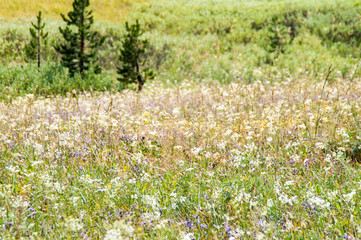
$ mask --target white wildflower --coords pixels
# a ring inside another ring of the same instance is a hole
[[[325,201],[325,200],[319,197],[315,196],[312,192],[313,191],[308,191],[307,194],[308,201],[312,204],[313,204],[322,209],[324,208],[328,208],[330,207],[330,203]]]
[[[266,238],[264,234],[260,232],[258,234],[257,232],[255,239],[257,240],[261,240]]]
[[[238,195],[237,195],[233,201],[234,203],[238,203],[247,202],[251,199],[251,194],[246,193],[243,188]]]
[[[155,208],[159,206],[159,204],[156,197],[148,195],[144,195],[142,198],[143,203],[152,207],[153,208]]]
[[[286,204],[287,203],[291,205],[292,206],[293,204],[298,202],[297,200],[297,196],[287,197],[289,196],[283,193],[280,193],[279,195],[279,199],[282,204]]]
[[[175,115],[179,115],[180,113],[180,111],[181,109],[177,107],[173,109],[173,114]]]
[[[81,197],[77,197],[75,196],[69,199],[72,201],[74,206],[77,206],[77,203],[80,198]]]
[[[13,208],[22,208],[24,209],[28,207],[29,205],[29,203],[27,201],[23,200],[24,199],[20,196],[12,198],[12,204],[11,204]]]
[[[286,229],[291,230],[294,228],[294,225],[291,220],[286,219],[286,221],[285,225]]]
[[[132,226],[128,224],[124,224],[123,227],[124,232],[128,235],[131,236],[133,234],[134,230],[134,228]]]
[[[174,149],[177,150],[182,150],[183,147],[181,146],[174,146]]]
[[[31,163],[32,168],[33,167],[39,165],[43,163],[43,161],[35,161]]]
[[[331,192],[328,194],[330,200],[334,200],[337,196],[339,193],[339,192],[340,191],[336,190]]]
[[[284,184],[284,186],[294,185],[294,181],[292,180],[290,181],[286,181]]]
[[[7,215],[7,212],[5,208],[4,207],[0,207],[0,217],[3,217],[1,218],[6,219]]]
[[[108,230],[104,238],[104,240],[121,240],[123,239],[121,233],[120,229],[112,229]]]
[[[257,206],[258,202],[258,201],[249,200],[251,201],[248,203],[250,203],[250,207]]]
[[[220,104],[217,108],[218,111],[223,111],[227,109],[224,105]]]
[[[193,148],[191,151],[191,152],[193,155],[197,155],[203,150],[201,148]]]
[[[231,137],[232,138],[230,139],[234,141],[239,139],[240,135],[238,133],[234,133]]]
[[[10,171],[10,172],[15,173],[20,172],[19,167],[17,166],[9,166],[4,168]]]
[[[217,145],[218,149],[223,150],[227,147],[226,146],[227,143],[223,141],[223,142],[218,143]]]
[[[143,171],[142,172],[141,177],[141,181],[143,182],[145,182],[143,181],[148,182],[150,178],[150,175],[147,173]]]
[[[34,150],[34,154],[37,156],[39,156],[43,154],[44,154],[44,148],[41,144],[35,143],[33,145]]]
[[[134,178],[130,179],[128,181],[129,184],[136,184],[137,180]]]
[[[49,127],[49,128],[51,131],[55,131],[59,129],[58,125],[56,124],[51,124]]]
[[[241,155],[232,155],[231,159],[232,159],[233,164],[232,165],[237,168],[238,167],[242,165],[246,159],[246,157]]]
[[[318,142],[314,145],[316,145],[316,148],[323,149],[325,148],[325,144],[321,142]]]
[[[83,227],[83,225],[80,219],[75,219],[71,217],[65,220],[65,224],[66,228],[73,232],[77,232],[81,230]]]
[[[212,157],[212,153],[208,152],[207,152],[203,155],[206,156],[204,157],[208,159]]]
[[[164,219],[160,221],[155,227],[155,229],[162,229],[166,228],[167,222],[168,224],[168,219]]]
[[[356,191],[355,190],[351,190],[353,191],[347,194],[343,194],[343,199],[344,197],[345,201],[350,202],[353,198],[353,197],[356,193]]]
[[[232,129],[231,131],[230,129],[226,131],[225,136],[230,136],[232,133]]]
[[[193,240],[197,238],[195,238],[193,233],[188,233],[184,235],[182,239],[183,240]]]
[[[332,161],[332,156],[329,154],[327,154],[324,160],[326,162],[331,163]]]

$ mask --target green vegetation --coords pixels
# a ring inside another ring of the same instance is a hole
[[[134,3],[126,20],[134,25],[94,21],[93,26],[92,13],[82,11],[89,5],[87,0],[74,0],[74,10],[64,22],[47,19],[43,32],[49,32],[48,43],[41,48],[43,63],[40,72],[33,63],[27,63],[26,46],[32,36],[28,31],[32,19],[0,20],[0,202],[0,239],[183,239],[361,239],[361,128],[360,124],[361,106],[360,58],[361,54],[361,4],[354,0],[287,1],[275,0],[174,0]],[[100,40],[90,43],[98,52],[82,53],[80,39]],[[139,93],[124,90],[124,85],[138,84]],[[157,77],[145,83],[148,69],[153,69]],[[103,70],[100,74],[92,64],[93,56],[99,59],[98,64]],[[85,12],[89,21],[83,25],[79,18]],[[56,52],[53,46],[62,46],[62,55]],[[74,65],[78,59],[91,65]],[[62,37],[69,40],[70,45],[63,44]],[[108,3],[125,2],[109,0]]]
[[[128,21],[133,23],[138,18],[144,29],[144,38],[149,40],[150,49],[147,54],[148,59],[145,66],[154,69],[159,80],[172,84],[187,79],[198,81],[215,80],[221,82],[240,80],[248,82],[259,80],[263,81],[264,76],[271,76],[272,81],[281,81],[292,76],[307,76],[318,79],[331,63],[335,68],[333,77],[349,78],[358,62],[361,52],[361,26],[359,16],[361,5],[351,0],[340,2],[330,0],[293,2],[277,1],[252,1],[245,4],[235,0],[217,1],[188,1],[182,0],[134,4],[129,14]],[[25,23],[23,28],[17,19],[12,21],[2,21],[0,29],[0,62],[6,67],[25,62],[24,43],[29,37],[23,29],[28,28]],[[125,31],[122,25],[113,24],[105,22],[96,22],[93,27],[106,39],[98,54],[100,66],[115,79],[117,78],[119,51]],[[59,44],[60,35],[56,29],[64,24],[54,20],[47,20],[46,31],[49,31],[49,46]],[[44,49],[44,57],[48,62],[59,61],[59,56],[51,46]],[[282,40],[273,47],[276,39],[281,36]],[[273,52],[272,48],[281,49]]]
[[[138,93],[142,90],[144,84],[147,79],[154,79],[154,72],[149,68],[142,69],[146,62],[144,58],[145,53],[149,45],[148,40],[141,40],[140,38],[143,34],[138,19],[135,24],[129,26],[128,22],[126,22],[126,34],[123,38],[122,45],[120,49],[120,54],[119,59],[122,65],[119,67],[117,72],[121,75],[118,79],[126,88],[129,84],[138,83]]]
[[[7,101],[22,96],[29,94],[35,94],[35,96],[53,96],[58,94],[65,96],[74,91],[86,91],[90,92],[95,91],[103,91],[106,89],[119,89],[119,83],[113,79],[112,75],[108,74],[99,75],[94,73],[93,71],[88,72],[83,78],[79,75],[76,75],[73,79],[69,79],[68,73],[61,65],[55,64],[48,64],[43,66],[41,72],[38,72],[36,67],[32,65],[11,67],[0,67],[0,80],[1,84],[0,91],[0,98]]]

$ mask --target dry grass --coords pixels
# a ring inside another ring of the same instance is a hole
[[[60,13],[66,13],[71,9],[73,0],[5,0],[0,0],[0,17],[12,19],[13,18],[26,18],[33,17],[40,11],[44,12],[44,18],[51,18],[60,19]],[[133,3],[147,1],[145,0],[91,0],[91,7],[94,11],[94,18],[101,20],[105,20],[113,22],[121,22],[127,15],[129,9]]]

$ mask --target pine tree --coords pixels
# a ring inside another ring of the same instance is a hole
[[[122,46],[120,50],[120,54],[119,59],[122,64],[120,68],[119,66],[117,71],[120,76],[118,80],[125,85],[136,83],[138,84],[138,93],[142,90],[144,84],[147,79],[154,79],[154,72],[150,68],[144,67],[146,60],[144,54],[149,45],[148,40],[141,40],[140,37],[144,34],[140,27],[138,19],[135,24],[129,26],[128,22],[126,22],[126,33],[122,42]]]
[[[25,48],[25,52],[27,57],[32,60],[37,60],[38,71],[40,71],[41,63],[41,52],[43,46],[46,46],[47,42],[46,37],[47,39],[48,33],[44,33],[45,23],[44,24],[43,21],[42,17],[42,13],[40,10],[39,13],[37,17],[37,22],[35,23],[32,22],[32,28],[29,28],[30,33],[31,35],[31,39],[29,43]]]
[[[272,22],[269,28],[269,36],[270,44],[268,49],[267,49],[269,53],[277,52],[284,53],[286,45],[289,43],[289,35],[288,30],[277,17],[272,17]]]
[[[291,28],[287,28],[283,23],[281,19],[277,16],[273,16],[269,28],[268,27],[269,33],[268,38],[270,42],[266,49],[268,53],[266,60],[266,62],[271,64],[272,66],[275,62],[275,61],[280,55],[281,54],[285,53],[287,45],[292,41],[291,36]]]
[[[97,48],[101,46],[106,38],[102,37],[98,37],[99,33],[95,31],[91,31],[91,27],[94,22],[91,10],[85,10],[90,5],[89,0],[74,0],[73,4],[73,10],[69,12],[67,18],[64,14],[60,14],[67,25],[65,28],[59,28],[62,35],[66,42],[55,47],[56,50],[62,55],[61,64],[69,69],[70,76],[73,77],[76,73],[80,73],[82,78],[92,65],[95,73],[100,73],[101,69],[99,65],[96,64],[97,60],[96,53]],[[73,30],[75,26],[76,31]]]

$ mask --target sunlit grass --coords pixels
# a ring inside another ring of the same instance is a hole
[[[37,15],[38,11],[42,11],[45,18],[49,18],[60,19],[60,12],[65,14],[72,9],[72,4],[73,0],[3,0],[0,3],[0,17],[9,19],[14,18],[32,18]],[[94,12],[94,17],[99,20],[106,20],[111,22],[118,23],[123,21],[127,15],[130,7],[132,3],[137,2],[142,2],[145,0],[91,0],[91,8]]]

